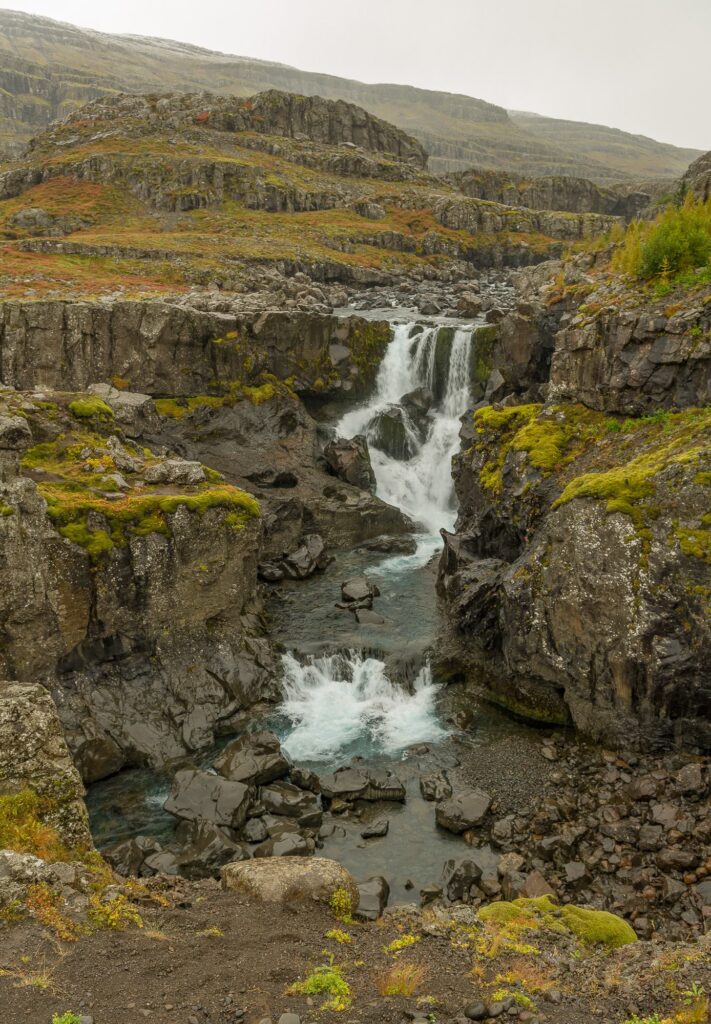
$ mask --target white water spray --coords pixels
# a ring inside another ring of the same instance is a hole
[[[291,654],[283,655],[284,683],[284,700],[279,710],[291,722],[292,730],[284,742],[286,750],[294,760],[323,760],[358,743],[360,753],[364,744],[379,752],[393,754],[413,744],[436,741],[445,735],[435,716],[435,698],[438,688],[432,681],[431,671],[428,665],[421,669],[413,684],[411,694],[388,679],[384,662],[352,651],[348,654],[339,654],[312,659],[301,665]]]

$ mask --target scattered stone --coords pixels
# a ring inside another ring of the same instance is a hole
[[[327,903],[334,892],[339,889],[345,889],[351,896],[353,907],[357,905],[359,895],[356,884],[348,871],[334,860],[323,858],[280,857],[275,859],[264,859],[225,865],[221,871],[223,888],[236,891],[263,902],[289,902],[312,898]]]
[[[389,829],[389,823],[388,819],[378,819],[366,826],[366,827],[360,834],[363,839],[366,839],[386,836]]]
[[[479,789],[462,789],[436,807],[436,822],[443,828],[455,833],[461,833],[481,823],[488,812],[491,805],[492,799],[490,795]]]
[[[381,876],[374,876],[363,882],[358,884],[359,902],[354,915],[365,920],[375,920],[381,916],[387,904],[389,896],[389,883]]]

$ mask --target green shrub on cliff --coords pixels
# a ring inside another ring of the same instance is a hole
[[[628,227],[623,244],[613,256],[613,269],[640,279],[667,278],[680,272],[711,267],[711,199],[701,204],[690,195],[681,207],[670,206],[652,222],[634,222]]]

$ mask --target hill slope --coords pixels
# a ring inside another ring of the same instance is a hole
[[[633,178],[678,177],[701,152],[678,148],[600,126],[516,114],[511,116],[502,108],[471,97],[398,85],[372,85],[328,75],[314,74],[283,65],[219,53],[178,42],[135,36],[109,35],[26,14],[0,10],[0,148],[16,148],[56,118],[63,117],[87,101],[121,91],[207,90],[244,96],[272,88],[355,103],[415,135],[431,154],[430,169],[436,172],[460,170],[472,165],[487,168],[506,168],[524,174],[570,174],[604,182]]]

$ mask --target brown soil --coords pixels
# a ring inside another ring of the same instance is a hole
[[[329,1018],[346,1022],[389,1022],[405,1020],[406,1011],[432,1012],[438,1022],[453,1021],[466,1006],[481,997],[491,1002],[495,977],[522,959],[508,953],[489,959],[453,944],[450,935],[421,935],[420,942],[394,956],[382,948],[407,929],[401,917],[388,917],[375,924],[338,925],[328,907],[304,904],[280,906],[247,903],[212,882],[196,883],[167,883],[172,906],[144,908],[144,928],[119,931],[101,930],[70,944],[57,942],[30,922],[6,927],[0,933],[0,964],[6,974],[0,978],[1,1024],[51,1024],[53,1014],[68,1011],[92,1016],[96,1024],[133,1024],[144,1019],[157,1024],[256,1024],[267,1016],[276,1022],[284,1011],[297,1012],[305,1022]],[[559,1024],[588,1024],[592,1019],[620,1024],[632,1009],[663,1012],[670,996],[649,982],[650,961],[662,948],[640,943],[611,954],[591,953],[575,954],[560,945],[548,945],[535,960],[534,969],[539,976],[556,975],[563,959],[569,962],[556,984],[562,992],[561,1004],[540,1001],[536,1020]],[[352,987],[353,1006],[344,1013],[321,1012],[322,998],[287,995],[288,986],[325,961],[324,950],[330,951]],[[437,1000],[418,1004],[417,997],[380,997],[375,984],[379,974],[402,962],[422,965],[425,974],[416,994]],[[693,980],[709,987],[711,973],[699,960],[693,964]],[[351,944],[340,944],[324,935],[335,927],[345,928],[352,936]],[[669,977],[659,970],[660,984]]]

